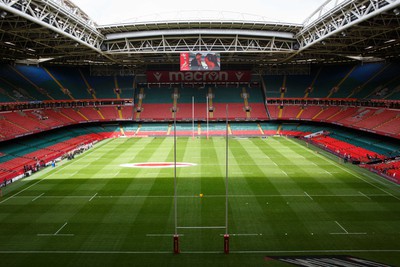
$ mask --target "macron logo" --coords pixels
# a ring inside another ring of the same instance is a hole
[[[157,81],[160,81],[162,74],[160,72],[156,72],[153,74]]]
[[[235,74],[238,81],[239,79],[239,82],[242,78],[244,74],[243,72],[235,72]]]

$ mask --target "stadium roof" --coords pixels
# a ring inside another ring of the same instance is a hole
[[[400,53],[400,0],[327,0],[302,23],[277,22],[269,21],[258,16],[245,17],[242,13],[226,12],[207,13],[209,17],[203,16],[201,11],[188,11],[154,19],[98,26],[88,15],[72,2],[68,0],[42,0],[18,1],[0,0],[0,53],[2,61],[29,64],[49,63],[58,64],[101,65],[125,66],[139,71],[156,68],[177,68],[179,61],[179,53],[185,51],[206,51],[219,52],[225,68],[243,67],[261,71],[274,65],[323,63],[357,61],[384,61],[398,60]]]

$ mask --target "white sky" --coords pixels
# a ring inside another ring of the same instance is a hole
[[[141,1],[129,0],[71,0],[94,20],[97,24],[101,25],[117,23],[123,23],[139,21],[149,21],[149,19],[157,18],[174,17],[178,11],[183,11],[186,16],[192,14],[196,17],[196,11],[200,11],[201,15],[208,13],[204,11],[212,11],[210,17],[214,18],[218,13],[214,11],[223,11],[262,16],[264,20],[271,21],[295,23],[301,23],[326,0],[241,0],[237,1],[233,0],[200,0],[195,1],[191,0],[143,0]],[[247,15],[242,18],[250,18]],[[232,18],[231,14],[226,16]]]

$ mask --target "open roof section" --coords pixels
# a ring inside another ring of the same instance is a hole
[[[237,65],[251,65],[254,70],[278,64],[339,63],[367,59],[398,60],[400,55],[399,12],[400,0],[328,0],[302,24],[269,21],[263,17],[233,12],[208,12],[208,17],[204,17],[200,11],[186,12],[192,19],[185,19],[183,15],[158,16],[158,20],[149,18],[144,22],[137,21],[126,23],[97,26],[89,16],[69,0],[56,0],[48,1],[40,0],[20,1],[0,0],[0,54],[2,61],[13,62],[30,57],[40,63],[43,58],[52,59],[45,63],[86,65],[101,64],[131,66],[136,69],[146,69],[150,66],[176,66],[179,62],[179,52],[184,51],[213,51],[222,53],[225,67]]]

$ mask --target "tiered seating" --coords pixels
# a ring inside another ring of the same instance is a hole
[[[230,123],[231,130],[233,135],[262,135],[262,134],[256,123],[249,123],[251,122],[243,123],[238,123],[232,122],[234,123]]]
[[[262,92],[262,88],[261,87],[257,87],[251,88],[253,87],[248,87],[247,89],[246,87],[249,96],[248,99],[248,101],[251,107],[253,107],[253,104],[256,103],[264,103],[264,97]]]
[[[192,103],[192,97],[194,97],[195,104],[200,103],[206,103],[206,97],[208,90],[206,87],[186,87],[184,88],[179,88],[179,98],[178,100],[179,104],[182,103]]]
[[[39,121],[29,117],[23,112],[21,112],[17,111],[17,112],[4,113],[3,116],[10,122],[30,131],[35,132],[33,131],[38,131],[46,129],[46,126],[40,123]]]
[[[228,105],[228,119],[232,120],[239,119],[245,119],[246,117],[246,113],[244,109],[244,105],[241,103],[227,103],[229,104],[223,103],[214,103],[213,108],[214,106],[213,115],[213,119],[226,119],[226,105]]]
[[[27,134],[28,132],[28,130],[10,122],[3,117],[3,118],[0,119],[0,132],[2,136],[2,138],[0,139],[4,140],[9,138],[14,137],[21,135]]]
[[[263,103],[251,103],[250,105],[251,109],[250,114],[251,112],[251,118],[262,120],[264,120],[268,119],[267,112],[266,114],[266,109]]]
[[[387,64],[383,66],[373,74],[375,75],[367,78],[372,79],[362,88],[353,95],[353,97],[361,98],[362,99],[366,98],[371,99],[379,99],[383,98],[392,99],[399,99],[390,94],[399,84],[399,80],[395,78],[397,77],[400,70],[400,64]],[[376,64],[369,64],[365,65],[365,69],[370,66]]]
[[[341,109],[340,112],[337,113],[332,116],[328,117],[327,120],[327,121],[332,122],[337,122],[348,117],[353,115],[357,112],[357,108],[353,107],[345,107]]]
[[[122,106],[121,108],[122,118],[125,120],[132,120],[133,116],[133,106]]]
[[[92,97],[88,91],[86,85],[79,72],[78,68],[64,67],[50,67],[46,69],[51,73],[51,74],[57,82],[70,92],[73,98],[78,99],[91,99]],[[58,84],[56,88],[61,88]]]
[[[372,169],[390,177],[391,179],[392,180],[398,183],[400,183],[400,160],[398,159],[394,159],[396,160],[391,160],[376,164],[372,165],[365,165],[364,167],[371,169]]]
[[[299,75],[287,76],[285,97],[304,97],[304,91],[309,87],[312,82],[312,80],[315,76],[316,75],[314,72],[309,75]]]
[[[96,121],[103,120],[100,115],[95,108],[91,107],[84,107],[79,109],[79,112],[83,115],[90,121]]]
[[[320,121],[326,121],[329,117],[333,116],[338,113],[344,108],[342,107],[327,107],[316,117],[314,117],[315,120]]]
[[[77,109],[67,108],[63,108],[61,109],[60,109],[64,116],[66,116],[73,120],[77,123],[82,122],[87,122],[87,120],[78,113],[80,111]]]
[[[280,134],[286,136],[303,136],[308,134],[312,132],[304,130],[300,129],[299,128],[300,125],[297,123],[282,123],[281,127]]]
[[[357,123],[356,126],[360,128],[373,129],[380,126],[380,125],[384,125],[385,123],[390,121],[400,115],[400,111],[389,110],[385,110],[381,109],[376,111],[374,115],[363,120]],[[393,132],[396,133],[398,132]]]
[[[224,123],[209,123],[208,128],[208,134],[211,135],[226,135],[226,124]],[[206,124],[202,124],[202,131],[203,135],[206,135],[207,133]]]
[[[117,108],[112,106],[102,106],[99,110],[106,120],[111,121],[119,119],[119,116]]]
[[[267,108],[271,117],[271,119],[277,119],[279,114],[279,109],[280,109],[279,105],[271,104],[267,104]]]
[[[267,98],[279,98],[281,94],[280,92],[280,88],[282,87],[284,77],[281,75],[267,75],[269,76],[265,76],[264,78],[267,94],[266,93]]]
[[[178,111],[176,115],[177,120],[191,120],[192,118],[192,104],[179,104],[178,107]],[[205,109],[204,112],[205,114]],[[196,117],[196,114],[195,115]]]
[[[60,122],[60,125],[69,125],[73,123],[76,123],[76,121],[69,117],[64,115],[61,111],[60,109],[43,109],[42,111],[47,117]]]
[[[14,68],[20,73],[19,75],[15,70],[13,75],[17,80],[24,81],[29,84],[28,86],[24,85],[22,88],[29,90],[29,93],[37,99],[50,99],[56,99],[60,100],[69,98],[61,89],[60,87],[42,67],[38,67],[24,66],[19,65]],[[21,75],[23,77],[21,80]]]
[[[278,123],[274,122],[269,122],[267,123],[263,122],[265,123],[260,123],[260,125],[265,135],[273,135],[277,134],[278,129],[279,125]]]
[[[116,77],[120,91],[120,98],[133,98],[134,96],[133,83],[134,85],[134,77],[130,76],[118,76],[120,77]]]
[[[113,77],[92,76],[85,70],[81,70],[88,83],[92,88],[95,92],[97,98],[106,98],[110,99],[112,98],[116,98],[116,96],[114,92],[115,87]]]
[[[344,79],[353,67],[354,66],[348,65],[341,66],[323,66],[320,73],[317,78],[313,87],[312,91],[308,97],[313,98],[320,98],[327,97],[330,93],[332,89],[340,83],[342,79]],[[339,88],[339,90],[346,90],[343,88]]]
[[[322,111],[323,107],[319,106],[305,106],[307,107],[303,107],[303,111],[300,117],[300,119],[308,120],[312,120],[318,113]]]
[[[39,121],[40,123],[44,128],[45,129],[49,129],[61,126],[61,122],[50,116],[50,117],[41,109],[37,109],[39,110],[35,110],[25,111],[26,116],[35,121]]]
[[[300,110],[300,106],[294,106],[288,105],[283,107],[282,115],[281,119],[286,119],[288,120],[296,118],[296,117]]]
[[[373,115],[376,110],[375,109],[362,107],[363,108],[353,108],[357,110],[352,114],[350,116],[344,117],[341,119],[337,119],[337,122],[348,125],[354,125],[358,123],[363,120],[365,120]]]
[[[363,162],[367,162],[371,160],[367,155],[372,155],[376,158],[385,158],[384,156],[376,154],[372,151],[347,143],[325,135],[321,135],[313,138],[312,137],[312,141],[322,145],[324,148],[345,158],[349,156],[349,159],[358,161]]]
[[[194,132],[193,129],[193,124],[191,123],[177,123],[176,125],[177,135],[179,135],[190,136],[194,134],[196,137],[198,134],[198,127],[197,122],[194,126]],[[173,135],[174,128],[171,124],[170,135]]]
[[[173,118],[173,114],[171,111],[172,107],[172,103],[167,104],[163,104],[159,103],[161,104],[143,104],[141,113],[140,118],[144,120],[172,120]]]
[[[34,84],[33,85],[30,81],[23,78],[15,70],[15,68],[9,65],[0,65],[0,75],[1,87],[8,92],[8,95],[13,98],[14,101],[24,101],[43,100],[48,99],[44,95],[39,93]]]
[[[40,140],[35,139],[10,146],[7,148],[3,147],[2,152],[5,156],[1,157],[0,170],[0,182],[2,182],[6,179],[10,179],[24,173],[24,165],[36,165],[37,162],[42,160],[46,163],[67,153],[70,151],[74,150],[79,146],[97,141],[103,138],[99,135],[94,133],[70,138],[64,141],[64,137],[60,135],[57,141],[45,138]],[[45,147],[46,143],[53,144]]]
[[[395,116],[397,117],[388,120],[374,128],[376,131],[380,131],[386,133],[396,134],[398,137],[400,134],[400,118],[399,114]]]
[[[216,87],[212,89],[215,96],[213,100],[214,103],[243,103],[243,98],[241,97],[242,89],[241,87]]]
[[[340,87],[338,91],[332,95],[332,97],[339,98],[344,98],[348,97],[354,90],[359,90],[356,88],[364,85],[372,77],[376,74],[384,67],[385,63],[372,63],[370,64],[365,64],[357,66],[343,82]]]
[[[164,123],[145,123],[140,126],[140,130],[137,134],[138,136],[155,135],[166,135],[168,130],[168,124]]]

